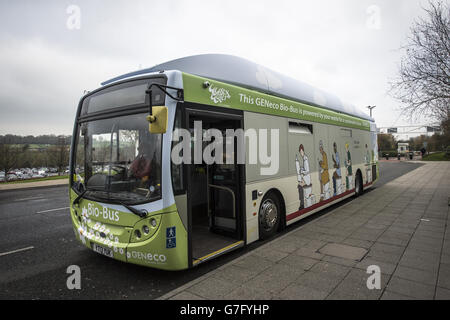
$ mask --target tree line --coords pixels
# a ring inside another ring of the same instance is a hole
[[[69,163],[69,157],[71,136],[58,136],[50,135],[34,137],[40,139],[27,139],[21,140],[27,143],[19,143],[21,138],[29,138],[12,135],[0,136],[8,138],[4,140],[0,140],[0,171],[5,172],[5,177],[11,169],[28,168],[33,168],[48,167],[57,168],[59,174],[64,173]],[[33,142],[33,144],[42,144],[47,145],[43,148],[31,148],[29,142]]]
[[[28,144],[30,145],[34,144],[45,145],[57,145],[61,143],[61,139],[64,139],[64,144],[70,145],[71,140],[71,136],[58,135],[46,135],[32,136],[34,135],[23,136],[8,134],[4,135],[0,135],[0,144],[19,144],[24,145]]]
[[[450,130],[447,128],[443,128],[443,133],[437,133],[432,136],[423,135],[407,140],[399,140],[398,142],[392,134],[378,134],[378,148],[380,152],[384,155],[386,153],[390,153],[391,156],[395,156],[397,153],[397,147],[399,142],[404,142],[409,143],[409,149],[412,151],[420,151],[423,147],[428,152],[432,152],[445,151],[447,146],[449,145],[450,137]]]

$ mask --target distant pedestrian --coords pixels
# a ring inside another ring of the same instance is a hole
[[[426,150],[427,149],[423,148],[419,151],[421,151],[422,157],[426,154]]]

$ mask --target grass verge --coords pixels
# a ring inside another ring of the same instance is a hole
[[[448,154],[447,156],[445,152],[437,152],[439,153],[435,153],[424,156],[422,160],[425,161],[450,161],[450,157]]]
[[[40,178],[30,179],[24,180],[20,180],[5,182],[1,182],[1,184],[17,184],[34,182],[47,181],[51,180],[55,180],[68,179],[69,177],[68,175],[64,175],[62,176],[56,176]]]

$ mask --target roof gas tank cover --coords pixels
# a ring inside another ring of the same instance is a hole
[[[202,77],[217,80],[226,83],[239,86],[295,101],[325,108],[334,111],[358,117],[373,122],[374,120],[362,110],[350,104],[345,103],[335,96],[313,87],[303,82],[291,78],[250,61],[236,56],[220,54],[201,54],[177,59],[160,64],[150,68],[129,73],[112,79],[101,84],[106,85],[123,79],[135,76],[159,72],[163,70],[175,70]]]
[[[278,90],[282,88],[282,80],[269,70],[264,67],[258,64],[257,69],[256,75],[256,79],[262,86],[267,85],[268,88],[274,90]]]

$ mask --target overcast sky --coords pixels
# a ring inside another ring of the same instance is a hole
[[[373,114],[379,127],[406,124],[399,116],[398,102],[387,95],[388,81],[396,75],[402,52],[399,48],[405,43],[412,21],[423,14],[422,6],[428,5],[426,0],[380,0],[250,1],[246,0],[230,1],[142,1],[130,0],[48,1],[0,0],[0,134],[71,134],[77,104],[84,91],[98,88],[101,82],[118,75],[184,56],[207,53],[221,53],[237,55],[327,91],[367,111],[366,106],[376,104]]]

